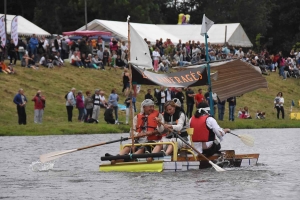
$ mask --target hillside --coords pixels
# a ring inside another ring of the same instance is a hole
[[[104,90],[107,98],[112,88],[116,88],[120,98],[119,103],[123,103],[125,98],[121,93],[122,85],[122,70],[117,71],[105,69],[106,71],[90,69],[79,69],[69,65],[61,68],[48,69],[42,67],[38,70],[34,70],[17,65],[14,69],[18,72],[10,76],[0,72],[0,111],[0,123],[1,127],[0,131],[0,135],[32,135],[55,134],[89,133],[124,132],[129,130],[129,126],[123,125],[106,125],[103,121],[103,110],[100,111],[100,124],[88,124],[75,122],[78,112],[76,108],[73,112],[73,123],[68,123],[64,97],[66,93],[73,87],[84,92],[88,90],[93,91],[97,88]],[[293,111],[299,110],[298,102],[300,98],[300,79],[291,78],[284,82],[280,77],[274,72],[269,76],[265,76],[268,82],[269,89],[261,89],[245,94],[237,99],[236,114],[239,107],[249,106],[250,113],[254,117],[257,110],[265,111],[267,120],[238,120],[230,123],[228,120],[228,107],[226,103],[225,121],[219,124],[232,128],[248,128],[271,127],[300,127],[300,121],[290,120],[289,117],[291,101],[294,100],[296,105],[293,109]],[[24,126],[19,126],[17,122],[17,117],[16,106],[12,101],[19,88],[23,88],[29,101],[26,108],[28,125]],[[46,97],[47,101],[42,125],[33,123],[33,102],[30,101],[39,88]],[[285,104],[286,120],[276,120],[276,111],[273,107],[273,99],[279,91],[282,91],[285,99]],[[136,102],[142,101],[147,88],[154,88],[158,86],[142,86]],[[120,111],[120,121],[125,121],[125,113]],[[193,88],[195,92],[199,88]],[[139,103],[136,106],[139,108]]]

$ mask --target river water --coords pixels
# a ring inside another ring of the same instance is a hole
[[[225,140],[222,144],[222,149],[233,149],[238,153],[260,153],[258,166],[238,168],[231,168],[224,172],[217,172],[213,169],[207,169],[199,171],[160,173],[106,173],[97,171],[101,158],[106,152],[117,153],[119,148],[119,143],[110,144],[69,154],[57,160],[51,170],[40,171],[32,170],[31,163],[38,161],[39,155],[58,150],[68,150],[111,140],[115,140],[128,134],[109,134],[53,136],[19,137],[0,137],[0,199],[40,199],[69,199],[166,199],[223,199],[255,199],[272,200],[277,199],[300,200],[300,149],[299,145],[300,137],[300,129],[245,129],[233,131],[237,134],[250,134],[255,137],[255,146],[251,148],[244,145],[236,136],[226,135]]]

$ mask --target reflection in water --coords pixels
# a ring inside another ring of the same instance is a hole
[[[46,172],[53,169],[55,163],[54,161],[43,163],[39,161],[35,161],[31,163],[29,167],[30,170],[34,172]]]

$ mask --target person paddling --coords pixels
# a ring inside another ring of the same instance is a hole
[[[161,141],[164,142],[177,142],[178,149],[182,149],[181,148],[186,146],[184,142],[180,139],[176,137],[178,135],[173,133],[175,132],[178,133],[184,140],[189,141],[188,139],[188,135],[186,129],[190,127],[189,126],[188,119],[181,106],[181,103],[179,99],[175,98],[173,100],[169,101],[166,102],[164,106],[165,107],[165,111],[164,116],[165,123],[159,122],[157,123],[164,124],[165,131],[170,132],[165,135]],[[159,145],[156,145],[152,152],[153,153],[157,153],[161,151],[163,151],[165,155],[170,155],[173,151],[173,145],[157,144]],[[152,158],[147,158],[147,161],[150,162],[152,161]]]
[[[227,129],[222,129],[218,124],[216,120],[212,117],[210,115],[208,112],[210,109],[207,103],[203,102],[199,104],[198,103],[197,110],[194,115],[190,120],[190,128],[194,128],[194,132],[192,138],[193,144],[194,142],[194,147],[201,153],[205,154],[207,157],[211,156],[216,153],[218,153],[221,148],[220,142],[222,141],[224,136],[226,133],[230,133],[230,129],[226,128]]]
[[[162,136],[159,133],[161,133],[164,131],[164,127],[158,123],[156,122],[159,121],[164,122],[163,116],[156,110],[154,110],[154,102],[149,99],[145,99],[141,104],[141,112],[134,117],[133,120],[134,136],[139,136],[137,143],[155,142],[160,140]],[[146,146],[140,146],[136,148],[135,149],[135,154],[141,154],[145,152],[146,151],[150,151],[150,149]],[[123,155],[127,154],[131,152],[131,147],[127,146],[120,151],[119,155]],[[155,131],[157,131],[158,134],[149,135]],[[105,155],[109,156],[111,155],[107,154]],[[144,137],[139,137],[143,135]],[[145,137],[146,135],[150,136]]]

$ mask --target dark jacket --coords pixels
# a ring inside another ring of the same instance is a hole
[[[109,108],[105,110],[104,117],[105,121],[109,121],[114,120],[113,113],[113,109],[111,108]]]
[[[231,97],[227,99],[227,101],[229,104],[229,106],[236,106],[236,97]],[[232,100],[233,100],[233,101],[232,102]]]
[[[17,105],[23,104],[21,94],[17,93],[19,94],[16,94],[13,100],[13,102]],[[24,101],[27,102],[27,99],[25,95],[24,96]]]

